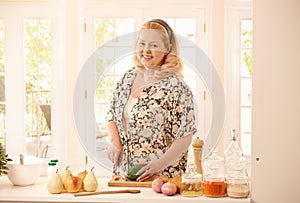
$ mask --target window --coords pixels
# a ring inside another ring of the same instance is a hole
[[[58,9],[59,3],[51,1],[37,2],[0,2],[0,19],[6,19],[0,21],[0,75],[1,99],[0,103],[1,107],[0,116],[0,141],[5,142],[6,152],[12,156],[22,153],[42,157],[46,156],[46,148],[51,147],[48,151],[48,156],[59,154],[61,145],[53,140],[58,140],[57,136],[61,135],[63,131],[63,115],[59,115],[59,111],[64,108],[63,103],[63,97],[57,95],[64,95],[64,90],[62,74],[63,70],[61,57],[63,52],[61,44],[63,39],[59,33],[59,27],[63,28],[62,24],[57,20],[59,15]],[[1,97],[5,94],[5,100]]]
[[[90,8],[88,2],[83,11],[83,27],[82,41],[84,41],[83,47],[83,51],[81,55],[83,65],[86,59],[100,46],[106,46],[106,42],[118,36],[137,31],[143,23],[150,19],[157,18],[163,18],[173,28],[176,33],[194,42],[195,46],[186,46],[181,43],[180,51],[184,52],[190,50],[194,50],[198,45],[207,53],[209,53],[208,33],[205,29],[207,16],[204,8],[195,9],[191,7],[178,15],[178,5],[168,11],[164,9],[160,10],[150,8],[146,8],[146,3],[141,3],[141,9],[136,9],[129,8],[123,9],[115,7],[112,11],[110,7],[103,6],[98,7],[94,4]],[[119,48],[112,44],[104,49],[108,57],[96,58],[96,77],[95,79],[96,89],[94,93],[94,114],[96,121],[96,125],[95,132],[91,132],[91,126],[87,127],[88,132],[81,136],[82,143],[84,144],[86,149],[89,149],[89,153],[104,161],[101,157],[106,157],[106,155],[101,156],[103,148],[102,138],[106,136],[105,125],[105,118],[111,99],[112,93],[116,84],[123,75],[125,71],[132,67],[132,54],[116,60],[116,51],[123,49],[134,48],[123,46],[118,43]],[[206,88],[201,78],[197,76],[192,68],[188,64],[184,62],[184,71],[185,79],[188,83],[196,96],[197,100],[198,109],[201,113],[199,119],[201,123],[199,129],[199,135],[203,136],[208,133],[210,124],[209,119],[210,103],[203,97]],[[87,134],[92,134],[96,136],[94,141],[87,137]],[[87,105],[86,115],[92,114]],[[105,69],[104,73],[98,74],[100,69],[102,70]],[[92,120],[91,117],[85,120]],[[83,118],[80,122],[84,122]]]
[[[251,141],[252,129],[251,125],[252,115],[252,44],[252,1],[238,1],[232,0],[227,3],[228,16],[227,25],[227,50],[226,55],[228,59],[226,66],[226,83],[227,105],[227,122],[225,128],[225,148],[230,140],[229,129],[232,128],[237,128],[239,132],[240,143],[244,152],[247,156],[251,156]]]
[[[26,75],[25,73],[26,115],[26,137],[28,142],[47,140],[49,140],[51,132],[51,92],[52,88],[51,83],[52,80],[51,75],[52,64],[51,63],[51,20],[47,19],[24,19],[24,35],[25,69]]]
[[[96,76],[98,79],[96,89],[95,114],[98,126],[97,126],[103,133],[105,130],[105,116],[110,102],[112,93],[116,84],[122,76],[124,72],[133,66],[131,61],[133,56],[130,55],[118,61],[114,62],[114,50],[125,48],[126,47],[110,47],[105,49],[110,53],[107,55],[113,58],[105,58],[105,62],[103,58],[98,59],[97,63],[97,67],[105,68],[108,64],[113,63],[112,67],[109,67],[107,72],[105,74]],[[123,34],[133,32],[137,29],[134,26],[134,19],[130,18],[96,18],[94,21],[94,39],[95,49],[112,39]],[[174,30],[177,34],[186,37],[196,44],[196,28],[197,26],[195,18],[163,18]],[[195,73],[187,63],[184,63],[184,78],[190,86],[196,96],[200,86],[204,89],[203,85],[199,84],[201,80]],[[194,47],[186,47],[181,44],[181,52]],[[198,99],[197,103],[203,102]]]
[[[100,75],[96,69],[96,81],[95,104],[95,113],[97,125],[97,129],[101,131],[99,136],[101,137],[105,130],[105,116],[111,100],[112,93],[116,84],[120,79],[126,70],[128,70],[131,66],[131,61],[132,55],[126,57],[115,63],[114,62],[115,55],[114,52],[119,49],[126,48],[124,47],[108,47],[105,49],[109,52],[106,58],[97,58],[97,67],[102,69],[107,69],[106,73]],[[95,49],[101,46],[105,46],[105,43],[115,38],[115,37],[135,31],[134,19],[130,18],[95,18],[94,21],[94,43]],[[113,65],[108,68],[108,64],[110,64],[113,63]]]
[[[5,146],[5,122],[6,118],[5,114],[5,50],[4,45],[5,41],[5,37],[4,33],[5,33],[4,29],[5,23],[4,25],[4,20],[0,20],[0,144],[1,142],[2,146]]]
[[[252,129],[251,125],[252,111],[252,20],[248,19],[243,19],[240,21],[241,25],[241,33],[240,31],[241,39],[241,47],[239,52],[241,57],[240,62],[240,140],[242,148],[245,154],[251,154],[251,139]]]

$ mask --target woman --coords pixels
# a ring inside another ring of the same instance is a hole
[[[107,116],[107,132],[110,138],[110,146],[108,152],[109,158],[117,168],[121,164],[127,169],[135,165],[140,164],[145,165],[136,173],[139,175],[138,181],[142,181],[153,179],[156,175],[160,175],[171,178],[181,174],[185,170],[187,159],[187,151],[192,139],[192,135],[196,132],[194,110],[193,95],[189,88],[182,78],[182,62],[178,55],[178,43],[174,32],[166,22],[160,19],[154,19],[144,24],[139,33],[136,47],[137,49],[133,59],[135,67],[127,71],[117,86],[113,96],[110,109]]]

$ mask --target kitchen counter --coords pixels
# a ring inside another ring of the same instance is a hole
[[[5,175],[0,178],[0,202],[63,202],[111,202],[134,203],[140,203],[141,201],[144,203],[162,202],[165,203],[177,203],[181,202],[198,203],[200,202],[205,203],[249,203],[251,202],[249,198],[245,199],[234,199],[226,197],[224,198],[209,198],[204,196],[196,197],[192,198],[184,197],[178,194],[174,196],[166,196],[162,194],[155,193],[151,188],[136,188],[130,187],[130,189],[140,189],[142,193],[134,194],[107,194],[87,196],[74,197],[74,194],[71,193],[53,194],[48,193],[46,183],[46,177],[39,178],[37,182],[33,185],[29,186],[13,186]],[[98,178],[99,186],[97,191],[106,190],[110,190],[129,189],[122,187],[107,187],[108,178]]]

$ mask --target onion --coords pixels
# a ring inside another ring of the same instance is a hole
[[[162,185],[166,182],[161,178],[156,178],[156,179],[152,181],[152,188],[155,192],[160,193],[162,192]]]
[[[177,188],[175,184],[173,183],[168,182],[164,184],[163,184],[161,188],[163,194],[169,196],[175,195],[177,191]]]

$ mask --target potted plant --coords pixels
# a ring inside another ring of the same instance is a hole
[[[8,158],[8,155],[6,154],[5,153],[1,143],[0,144],[0,176],[4,174],[7,174],[8,168],[6,165],[8,161],[12,161],[12,159]]]

